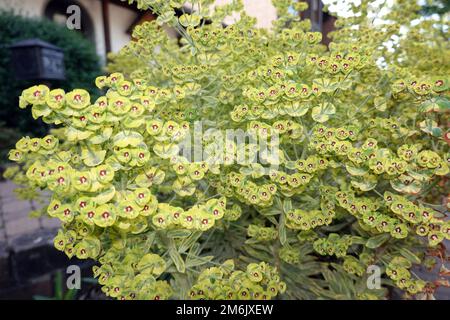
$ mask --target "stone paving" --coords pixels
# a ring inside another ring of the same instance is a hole
[[[30,218],[29,213],[34,209],[40,208],[38,204],[28,201],[18,200],[13,190],[17,187],[11,182],[8,181],[4,182],[0,182],[0,243],[9,248],[16,239],[25,236],[29,237],[35,235],[37,239],[42,232],[54,231],[55,233],[60,224],[58,219],[42,218]]]

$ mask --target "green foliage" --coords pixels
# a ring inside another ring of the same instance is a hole
[[[75,300],[77,292],[77,289],[68,289],[68,290],[64,292],[65,282],[64,284],[64,279],[62,271],[59,270],[55,273],[54,278],[54,295],[53,297],[49,297],[38,295],[33,296],[34,301],[35,300]]]
[[[367,0],[353,10],[356,16],[339,20],[328,49],[320,43],[322,34],[308,31],[311,25],[288,10],[291,1],[275,1],[280,18],[270,31],[253,27],[255,20],[240,12],[241,20],[225,28],[221,24],[223,17],[242,9],[242,3],[221,7],[210,13],[204,9],[213,1],[202,1],[192,15],[175,16],[174,9],[181,6],[181,1],[138,0],[139,7],[153,9],[159,18],[135,28],[132,42],[113,58],[111,75],[98,77],[95,83],[105,94],[94,101],[83,88],[68,92],[37,85],[22,92],[19,107],[31,106],[32,115],[63,127],[40,139],[23,137],[9,155],[19,166],[6,171],[6,176],[24,185],[23,190],[49,189],[53,196],[44,214],[61,219],[63,225],[55,240],[55,247],[71,257],[98,259],[99,265],[93,269],[107,295],[121,299],[203,298],[210,299],[328,298],[333,299],[381,299],[387,297],[387,289],[394,287],[404,290],[406,297],[433,289],[433,283],[427,283],[409,271],[415,264],[430,265],[428,254],[441,248],[443,239],[450,239],[450,229],[443,203],[448,187],[449,139],[445,133],[448,110],[448,44],[441,41],[449,26],[425,21],[412,26],[417,6],[410,1],[397,0],[386,15],[385,24],[373,25]],[[205,151],[201,160],[190,161],[180,148],[180,142],[193,133]],[[367,285],[372,265],[379,266],[383,276],[381,289],[372,289]],[[159,26],[165,22],[183,34],[180,47]],[[250,141],[242,143],[221,133],[231,129],[247,132]],[[382,45],[394,36],[400,37],[392,51]],[[262,148],[259,142],[268,140],[273,153]],[[196,121],[202,121],[204,132],[195,131]],[[411,27],[401,35],[400,25]],[[305,4],[294,4],[304,10]]]
[[[16,136],[26,134],[42,135],[47,132],[48,127],[40,121],[38,126],[29,113],[17,108],[18,97],[23,89],[30,86],[33,82],[15,80],[11,74],[10,63],[11,53],[7,47],[17,41],[32,38],[37,38],[51,43],[62,48],[65,54],[64,64],[65,62],[67,81],[54,81],[54,85],[68,90],[83,86],[93,94],[97,91],[91,80],[101,73],[98,59],[93,45],[79,34],[64,27],[47,20],[40,20],[21,17],[8,12],[0,11],[0,44],[0,89],[0,117],[5,123],[1,125],[0,132],[4,135],[9,135],[9,128],[14,128]],[[13,139],[4,137],[5,139],[0,138],[2,151],[11,148]]]
[[[425,15],[429,15],[436,14],[443,15],[449,12],[450,10],[450,1],[448,0],[427,0],[425,4],[423,5],[421,9],[421,13]]]

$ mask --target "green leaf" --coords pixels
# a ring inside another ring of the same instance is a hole
[[[183,197],[190,196],[195,193],[196,187],[196,186],[190,179],[186,178],[182,178],[180,179],[176,179],[173,184],[172,187],[174,192],[176,192],[179,196]]]
[[[335,114],[336,110],[335,106],[330,103],[326,102],[320,104],[312,109],[312,117],[314,121],[321,123],[325,122],[329,119],[331,115]]]
[[[195,267],[203,265],[208,263],[214,259],[214,256],[202,256],[204,257],[198,256],[194,256],[188,255],[186,261],[186,267]]]
[[[58,299],[54,297],[50,297],[39,295],[34,295],[33,298],[35,300],[58,300]]]
[[[175,15],[174,11],[166,11],[157,17],[156,21],[160,26],[164,24],[168,24],[173,20],[175,19]]]
[[[286,243],[287,239],[286,229],[285,222],[285,216],[283,212],[280,216],[279,224],[278,228],[279,234],[280,243],[283,245]]]
[[[101,133],[90,138],[88,139],[89,143],[94,144],[100,144],[108,140],[111,136],[113,129],[111,128],[104,128],[101,132]]]
[[[283,202],[283,209],[284,213],[286,213],[292,210],[292,203],[291,199],[285,199]]]
[[[157,143],[153,146],[153,150],[160,158],[167,159],[174,156],[179,152],[179,146],[173,143]]]
[[[144,125],[145,123],[145,119],[141,118],[135,119],[129,118],[127,118],[123,120],[123,123],[126,128],[135,129],[140,127]]]
[[[134,131],[130,131],[126,130],[127,131],[122,131],[117,134],[113,137],[113,142],[114,146],[121,148],[126,148],[124,147],[131,146],[135,147],[137,146],[144,141],[143,136],[139,133]]]
[[[83,148],[81,154],[81,158],[86,166],[93,167],[100,165],[104,160],[106,155],[106,150],[94,150],[91,148]]]
[[[383,244],[392,237],[387,233],[385,233],[369,238],[366,243],[366,247],[373,249],[380,247]]]
[[[296,102],[290,102],[292,103],[287,102],[284,108],[284,109],[286,112],[288,114],[293,117],[300,117],[306,114],[311,106],[309,105],[311,104]]]
[[[426,101],[421,104],[418,111],[427,113],[428,112],[445,112],[449,110],[450,110],[450,102],[447,98],[439,96]]]
[[[415,264],[420,264],[421,262],[420,258],[412,252],[406,248],[400,248],[399,251],[400,254],[411,262]]]
[[[175,229],[173,230],[169,230],[166,235],[170,238],[184,238],[189,237],[192,233],[191,231],[182,229]]]
[[[104,204],[110,201],[114,196],[116,191],[114,186],[111,186],[111,187],[107,189],[103,192],[94,197],[93,200],[94,201],[99,205]]]
[[[136,267],[139,270],[143,273],[149,274],[153,274],[157,276],[161,275],[166,269],[166,264],[164,260],[158,255],[156,254],[150,253],[145,255],[144,255],[139,262]]]
[[[376,97],[374,100],[374,104],[375,108],[379,111],[385,111],[387,107],[387,102],[385,98],[383,97]]]
[[[433,136],[439,137],[442,136],[442,129],[439,128],[437,122],[433,120],[429,119],[427,119],[419,123],[419,126],[422,131]]]
[[[75,289],[70,289],[65,293],[63,301],[64,300],[74,300],[76,296],[77,292],[77,290]]]
[[[201,18],[198,14],[194,13],[190,14],[184,14],[179,17],[179,21],[182,26],[187,27],[191,26],[192,27],[198,26],[201,20]]]
[[[439,107],[439,111],[444,112],[449,111],[450,109],[450,100],[449,100],[445,97],[444,97],[441,96],[436,98],[436,103],[437,103]]]
[[[37,119],[40,117],[44,117],[49,115],[52,111],[47,105],[34,105],[31,109],[33,118],[36,119]]]
[[[273,216],[277,215],[281,213],[281,210],[278,208],[265,208],[263,209],[259,209],[258,212],[265,216]]]
[[[72,127],[68,127],[66,131],[66,133],[68,141],[75,141],[84,140],[90,137],[93,133],[94,132],[88,131],[83,131],[76,129]]]
[[[143,187],[149,187],[153,185],[154,184],[161,184],[164,180],[165,176],[165,172],[156,168],[157,167],[153,167],[147,169],[136,177],[135,182],[138,186]]]
[[[173,262],[178,272],[184,273],[185,271],[185,263],[178,251],[173,247],[168,250],[169,255]]]
[[[431,134],[433,135],[431,136],[438,137],[442,137],[442,135],[443,133],[441,128],[433,128]]]
[[[98,285],[98,280],[96,278],[88,277],[83,277],[82,280],[82,282],[91,284]]]
[[[355,176],[361,176],[365,175],[368,171],[367,169],[360,167],[353,166],[349,164],[346,164],[346,168],[350,175]]]
[[[354,187],[359,189],[363,191],[368,191],[373,190],[376,186],[378,181],[377,180],[376,176],[372,175],[367,175],[363,176],[356,176],[352,179],[351,183]]]
[[[336,88],[336,83],[331,81],[329,78],[322,78],[318,79],[314,79],[313,81],[313,84],[320,86],[324,92],[331,92],[335,90]]]
[[[205,101],[205,106],[213,107],[217,106],[218,102],[219,102],[217,98],[212,96],[202,96],[201,99]]]
[[[393,189],[401,193],[408,194],[413,194],[413,195],[417,194],[421,191],[422,187],[423,184],[417,180],[407,181],[403,182],[401,178],[403,177],[399,177],[399,179],[391,180],[390,183]]]
[[[198,232],[193,232],[190,236],[184,239],[179,246],[179,247],[178,251],[181,253],[185,252],[191,248],[194,243],[201,237],[202,233],[203,232],[196,231]]]
[[[63,300],[63,280],[62,273],[61,271],[57,271],[55,274],[54,282],[54,286],[55,298],[59,300]]]

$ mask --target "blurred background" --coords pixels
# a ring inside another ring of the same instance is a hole
[[[29,110],[18,109],[18,97],[23,90],[35,84],[43,83],[52,88],[62,88],[66,90],[77,88],[86,88],[94,98],[99,94],[94,85],[94,78],[104,73],[109,54],[117,52],[131,40],[131,32],[136,25],[156,19],[155,15],[148,11],[141,11],[134,5],[118,0],[0,0],[0,174],[8,167],[7,153],[21,136],[43,136],[50,128],[44,123],[33,119]],[[53,248],[53,239],[59,226],[58,220],[41,217],[32,218],[45,203],[45,193],[42,203],[27,199],[27,195],[14,192],[15,186],[12,182],[0,179],[0,299],[104,299],[90,270],[94,262],[67,258],[64,254]],[[322,31],[324,44],[328,44],[327,33],[333,30],[335,17],[322,12],[323,5],[332,1],[308,0],[309,9],[302,13],[302,18],[310,18],[313,31]],[[269,0],[243,0],[247,14],[258,19],[257,27],[269,28],[276,17],[276,11]],[[422,16],[443,15],[450,11],[450,0],[423,1]],[[66,267],[75,264],[81,268],[83,276],[81,290],[66,290]],[[343,1],[334,8],[342,15],[347,15],[345,2],[358,2],[358,0]],[[170,37],[180,37],[175,30],[164,27]],[[74,13],[80,16],[79,25],[70,20]],[[42,66],[37,71],[32,68],[41,62]],[[229,0],[216,0],[217,4],[224,4]],[[232,23],[232,16],[224,23]]]

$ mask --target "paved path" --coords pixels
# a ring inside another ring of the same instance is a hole
[[[36,237],[43,231],[55,230],[55,233],[60,224],[59,219],[41,218],[30,218],[29,215],[32,210],[39,208],[40,205],[36,203],[28,201],[18,200],[13,190],[18,187],[11,182],[7,181],[8,182],[0,182],[0,242],[8,247],[14,242],[14,240],[23,236],[31,236],[35,233]]]

